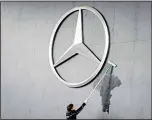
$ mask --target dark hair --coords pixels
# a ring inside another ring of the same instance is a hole
[[[67,107],[67,110],[70,111],[71,111],[71,110],[74,105],[73,104],[69,104]]]

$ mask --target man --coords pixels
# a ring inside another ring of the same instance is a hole
[[[76,111],[73,104],[69,104],[67,107],[67,111],[66,116],[67,119],[77,119],[76,116],[77,115],[79,114],[86,104],[87,103],[83,103]]]

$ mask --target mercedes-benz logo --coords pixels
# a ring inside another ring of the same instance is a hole
[[[80,87],[88,83],[98,74],[102,67],[106,59],[107,53],[108,55],[109,45],[109,37],[108,28],[104,19],[102,15],[95,9],[91,7],[87,6],[83,6],[81,7],[76,7],[70,10],[62,16],[55,26],[54,31],[53,29],[52,35],[50,40],[49,49],[49,59],[51,67],[54,73],[59,80],[63,83],[70,87]],[[83,24],[82,23],[82,10],[86,10],[90,11],[96,15],[99,19],[103,26],[105,35],[105,47],[103,55],[102,60],[101,60],[90,50],[88,46],[84,43],[82,35],[83,32],[82,31]],[[61,77],[57,71],[56,68],[57,67],[62,63],[63,63],[74,56],[79,54],[93,60],[99,64],[97,68],[88,78],[81,82],[77,83],[72,83],[68,82]],[[78,15],[76,28],[75,35],[73,42],[73,43],[63,54],[60,58],[56,61],[53,60],[53,47],[55,39],[56,34],[62,22],[71,14],[75,12],[76,11],[78,11]]]

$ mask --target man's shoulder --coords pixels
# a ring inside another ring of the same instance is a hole
[[[75,110],[71,110],[71,113],[75,112]]]
[[[75,110],[70,110],[72,111],[67,111],[66,114],[70,114],[75,112]]]

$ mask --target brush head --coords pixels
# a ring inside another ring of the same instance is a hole
[[[118,66],[110,61],[107,62],[114,67]]]

